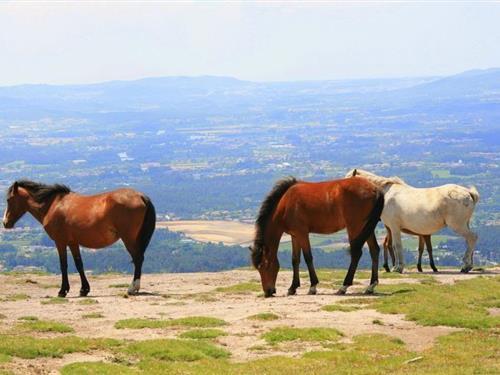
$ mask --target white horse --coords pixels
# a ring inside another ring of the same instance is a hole
[[[351,177],[358,176],[366,178],[377,186],[385,193],[385,203],[381,218],[385,226],[389,228],[391,233],[396,256],[396,263],[392,271],[403,273],[404,261],[401,234],[402,230],[421,235],[430,235],[447,226],[466,239],[467,249],[463,258],[462,272],[467,273],[472,269],[473,262],[472,257],[477,238],[476,234],[470,230],[469,223],[479,198],[479,194],[475,187],[466,188],[455,184],[450,184],[429,188],[416,188],[407,184],[401,179],[397,177],[386,178],[360,169],[352,169],[345,177]]]

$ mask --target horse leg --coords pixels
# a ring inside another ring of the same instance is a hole
[[[74,262],[81,279],[81,283],[80,296],[83,297],[87,296],[90,291],[90,286],[85,274],[84,269],[83,262],[81,256],[80,249],[78,244],[74,244],[76,245],[69,245],[74,261]]]
[[[140,281],[142,270],[142,266],[144,259],[144,254],[140,251],[139,247],[134,240],[130,240],[123,238],[122,239],[125,245],[132,258],[134,265],[134,275],[133,280],[131,284],[128,289],[128,295],[135,295],[139,293],[140,287]]]
[[[313,257],[308,233],[304,237],[301,242],[301,246],[303,253],[304,259],[307,265],[310,278],[310,287],[308,293],[310,295],[315,295],[317,292],[316,287],[319,282],[318,277],[317,277],[313,263]]]
[[[55,243],[56,245],[59,257],[62,280],[60,291],[58,292],[58,296],[64,298],[67,294],[69,292],[70,288],[67,269],[68,265],[67,264],[67,255],[66,244]]]
[[[300,276],[299,269],[301,252],[301,248],[299,244],[297,239],[292,235],[292,256],[293,276],[293,280],[291,285],[288,291],[288,295],[296,295],[296,290],[300,285]]]
[[[403,273],[405,263],[404,262],[404,255],[402,246],[401,233],[400,228],[396,227],[392,229],[391,228],[392,237],[392,241],[393,247],[395,250],[396,260],[396,264],[393,269],[394,273],[395,272]]]
[[[431,240],[431,236],[429,235],[425,235],[427,236],[423,236],[425,241],[427,250],[428,252],[430,263],[430,267],[432,268],[433,272],[438,272],[438,270],[435,265],[433,257],[433,252]]]
[[[389,245],[390,238],[388,233],[385,238],[383,243],[384,253],[384,261],[383,266],[386,272],[390,272],[390,269],[388,263]]]
[[[350,249],[351,259],[350,265],[342,286],[337,292],[336,294],[341,295],[346,294],[347,288],[353,284],[353,280],[355,272],[362,254],[362,248],[363,244],[355,246],[353,246],[353,242],[351,241]]]
[[[365,294],[374,294],[374,289],[378,284],[378,266],[380,249],[378,244],[374,233],[373,232],[367,240],[367,243],[369,247],[372,264],[372,271],[370,283],[369,287],[365,290]]]
[[[475,233],[471,231],[469,227],[469,223],[468,222],[461,225],[452,223],[448,224],[454,231],[460,235],[465,238],[467,245],[467,249],[464,255],[463,260],[464,264],[461,270],[462,273],[468,273],[473,267],[473,254],[475,245],[478,237]]]
[[[424,249],[424,240],[423,236],[418,235],[419,242],[418,249],[418,259],[417,266],[418,272],[423,272],[422,269],[421,262],[422,264],[422,257]]]

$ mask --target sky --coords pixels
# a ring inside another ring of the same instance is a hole
[[[230,76],[252,81],[280,81],[449,75],[472,69],[500,67],[500,2],[396,2],[256,1],[237,2],[229,1],[156,1],[72,2],[10,1],[0,0],[0,85],[35,83],[85,83],[112,80],[124,80],[155,76],[202,75]]]

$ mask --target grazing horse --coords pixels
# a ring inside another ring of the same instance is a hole
[[[415,233],[410,232],[406,229],[402,229],[402,232],[408,234],[416,235],[419,237],[418,254],[417,270],[422,273],[422,267],[421,265],[424,248],[424,243],[427,250],[429,256],[430,266],[434,272],[438,272],[434,262],[432,248],[431,239],[431,235],[419,235]],[[390,254],[393,265],[395,265],[395,258],[390,229],[386,227],[387,233],[383,243],[384,251],[384,262],[383,266],[386,271],[390,272],[388,264],[388,253]]]
[[[86,196],[72,192],[66,185],[47,185],[25,180],[13,182],[7,193],[7,206],[3,219],[4,228],[11,228],[27,211],[40,222],[49,236],[55,242],[59,256],[62,276],[62,284],[58,296],[64,298],[70,289],[67,270],[67,247],[69,247],[81,279],[80,297],[88,295],[90,287],[86,277],[80,252],[80,246],[97,249],[109,246],[121,238],[131,256],[135,267],[134,278],[128,290],[128,294],[137,294],[140,288],[141,271],[145,252],[155,228],[156,220],[155,208],[147,196],[131,189],[121,189],[96,195]]]
[[[351,263],[343,284],[337,293],[344,294],[353,283],[354,274],[361,256],[363,244],[368,243],[372,260],[372,272],[370,284],[365,293],[373,293],[375,287],[378,283],[378,269],[379,249],[374,232],[384,206],[384,196],[376,186],[367,180],[354,178],[314,183],[299,181],[292,177],[277,182],[263,202],[258,215],[254,240],[251,248],[252,262],[260,273],[262,285],[266,298],[276,293],[276,282],[279,266],[277,254],[280,240],[284,232],[292,236],[292,251],[293,281],[287,293],[292,296],[300,285],[299,271],[300,253],[302,249],[309,273],[311,284],[309,294],[315,294],[318,279],[314,269],[309,238],[309,233],[330,234],[346,228],[350,244]]]
[[[346,174],[346,178],[357,176],[368,179],[384,191],[385,199],[385,205],[382,214],[382,220],[385,226],[389,228],[395,249],[396,261],[394,271],[403,272],[404,262],[401,234],[403,229],[412,233],[430,235],[447,226],[466,239],[467,247],[463,260],[464,264],[461,271],[465,273],[469,272],[473,266],[472,256],[477,237],[475,233],[470,230],[469,224],[476,205],[479,200],[479,194],[475,187],[467,188],[454,184],[450,184],[429,188],[416,188],[408,185],[398,177],[382,177],[360,169],[355,169]]]

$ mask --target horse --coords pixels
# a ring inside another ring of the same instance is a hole
[[[354,169],[347,173],[346,177],[358,176],[369,180],[380,188],[385,194],[385,205],[381,217],[384,224],[390,231],[395,250],[396,264],[393,270],[402,273],[404,269],[404,261],[401,234],[402,229],[423,235],[430,235],[447,226],[466,239],[467,249],[464,254],[461,272],[468,273],[473,267],[473,251],[478,237],[470,228],[470,220],[480,196],[475,186],[468,188],[453,184],[449,184],[428,188],[416,188],[407,184],[401,179],[397,177],[386,178],[360,169]]]
[[[27,211],[39,222],[40,222],[49,236],[55,243],[59,256],[62,281],[58,296],[65,297],[70,289],[67,268],[67,247],[70,248],[81,282],[80,296],[87,296],[90,291],[90,286],[85,274],[79,246],[97,249],[106,247],[121,239],[132,258],[135,267],[133,280],[127,292],[131,295],[139,293],[142,267],[145,251],[148,246],[156,225],[156,216],[155,209],[150,199],[145,195],[132,189],[121,189],[90,196],[81,195],[71,191],[69,187],[59,184],[49,185],[26,180],[21,180],[13,183],[7,191],[7,206],[3,219],[4,228],[10,229]]]
[[[365,293],[373,293],[378,281],[378,262],[380,250],[374,232],[384,206],[384,195],[374,184],[365,179],[352,178],[321,182],[306,182],[290,177],[278,181],[262,203],[256,220],[253,244],[250,248],[253,265],[259,272],[265,297],[272,297],[276,292],[276,281],[280,266],[277,255],[279,245],[283,232],[292,236],[292,254],[293,280],[287,295],[294,295],[300,284],[299,269],[301,248],[308,268],[311,283],[309,294],[316,294],[316,286],[319,282],[313,264],[309,233],[330,234],[346,228],[350,245],[351,262],[342,286],[336,294],[345,294],[348,287],[352,285],[355,272],[362,253],[362,247],[367,241],[372,261],[372,271],[370,284]]]
[[[423,272],[421,264],[422,262],[422,257],[424,249],[424,244],[427,250],[429,257],[430,266],[434,272],[438,272],[438,269],[436,268],[433,256],[431,240],[431,235],[419,235],[415,233],[409,231],[405,229],[400,230],[404,233],[418,236],[419,240],[418,249],[418,257],[417,268],[419,272]],[[394,266],[395,264],[395,258],[394,251],[392,243],[392,238],[391,233],[389,228],[386,228],[387,234],[385,238],[383,243],[384,251],[384,262],[383,266],[387,273],[391,271],[388,265],[388,255],[389,253]]]

